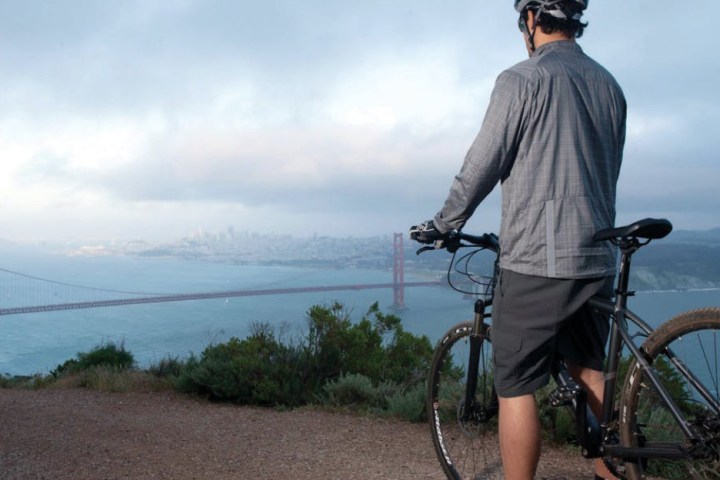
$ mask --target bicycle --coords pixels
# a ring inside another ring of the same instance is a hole
[[[569,406],[575,421],[577,442],[586,458],[600,457],[616,476],[633,480],[653,478],[690,479],[720,479],[720,308],[704,308],[681,313],[655,329],[627,307],[627,300],[635,293],[628,289],[632,254],[652,241],[668,235],[673,228],[668,220],[645,219],[626,226],[603,230],[594,234],[595,241],[611,241],[620,249],[621,259],[614,300],[594,296],[590,301],[591,307],[611,317],[611,328],[605,367],[605,387],[602,416],[597,420],[587,407],[586,394],[572,378],[562,362],[556,361],[551,372],[557,388],[547,397],[551,407]],[[492,380],[492,325],[488,322],[497,273],[498,237],[493,234],[476,236],[454,231],[443,241],[421,248],[418,253],[443,247],[453,254],[448,271],[448,281],[453,288],[464,293],[471,293],[466,286],[458,287],[451,278],[453,268],[481,289],[474,306],[474,320],[454,325],[437,343],[428,380],[427,409],[435,450],[447,478],[488,480],[503,477],[497,437],[498,403]],[[469,265],[475,254],[484,250],[494,252],[494,261],[487,276],[471,273]],[[630,352],[630,364],[621,389],[616,389],[623,346]],[[552,466],[541,465],[537,474],[552,477]],[[470,253],[457,257],[457,252],[470,247]],[[645,339],[641,346],[634,341],[637,335]],[[628,324],[636,325],[637,333],[630,333]]]

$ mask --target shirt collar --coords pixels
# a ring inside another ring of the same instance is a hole
[[[539,47],[532,53],[531,57],[539,56],[551,51],[562,50],[568,49],[577,51],[582,52],[582,50],[576,42],[572,40],[557,40],[545,44]]]

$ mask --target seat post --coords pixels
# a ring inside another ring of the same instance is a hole
[[[621,255],[620,268],[617,288],[615,292],[614,320],[611,327],[608,351],[605,368],[605,385],[603,403],[603,412],[601,420],[603,437],[613,416],[612,407],[614,403],[614,397],[616,388],[617,374],[621,353],[621,340],[620,329],[626,329],[625,313],[627,306],[627,298],[635,293],[628,291],[631,262],[631,256],[641,245],[636,238],[621,238],[612,242],[620,247]]]
[[[634,296],[634,292],[628,290],[631,265],[631,256],[642,246],[636,238],[620,239],[618,245],[620,249],[621,253],[620,269],[618,279],[618,284],[615,292],[616,296],[616,312],[620,309],[624,310],[627,306],[627,296]]]

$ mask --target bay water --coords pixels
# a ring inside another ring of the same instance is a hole
[[[289,341],[303,334],[306,323],[306,313],[311,306],[339,301],[349,309],[354,320],[360,319],[374,302],[378,302],[382,311],[400,316],[405,329],[413,333],[427,335],[433,343],[452,325],[472,318],[473,302],[450,289],[439,287],[410,287],[405,289],[406,310],[392,310],[392,289],[334,291],[175,302],[0,316],[0,374],[23,375],[46,373],[65,361],[104,342],[122,343],[134,356],[140,368],[169,356],[186,357],[193,353],[199,354],[208,345],[247,335],[253,323],[262,322],[274,326],[277,335]],[[37,249],[4,246],[0,251],[0,268],[50,280],[101,289],[168,294],[382,283],[392,283],[392,270],[334,269],[236,265],[169,258],[153,258],[130,256],[76,257],[45,253]],[[631,300],[630,307],[653,326],[685,310],[707,306],[720,306],[720,290],[698,291],[640,292]],[[2,292],[12,287],[7,284],[12,275],[0,273],[0,303],[7,296]],[[426,281],[428,277],[406,273],[406,281]]]

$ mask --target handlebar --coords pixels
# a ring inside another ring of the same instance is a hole
[[[415,253],[418,255],[427,251],[434,250],[445,249],[451,253],[455,253],[459,248],[468,247],[477,247],[486,249],[494,252],[498,252],[499,248],[498,236],[493,233],[487,233],[480,236],[466,234],[459,231],[451,231],[442,239],[437,241],[432,245],[422,247]]]

